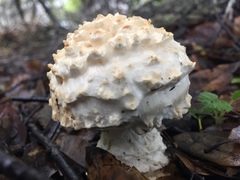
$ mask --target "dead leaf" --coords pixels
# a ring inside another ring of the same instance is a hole
[[[30,97],[33,95],[28,91],[26,91],[26,87],[24,83],[25,82],[26,82],[31,79],[31,78],[30,74],[24,73],[20,74],[17,74],[11,77],[11,80],[10,78],[7,88],[6,86],[6,90],[7,90],[11,89],[12,90],[7,93],[8,96],[17,96],[26,97]]]
[[[142,180],[147,180],[147,178],[143,175],[134,167],[130,167],[124,164],[123,164],[118,160],[111,154],[104,150],[100,148],[94,147],[87,147],[86,150],[86,158],[87,170],[89,177],[90,180]]]
[[[5,103],[0,106],[0,123],[1,127],[5,129],[8,133],[10,135],[12,142],[11,140],[12,145],[19,145],[21,146],[25,144],[27,136],[27,129],[23,122],[21,121],[18,110],[17,111],[13,104]]]
[[[39,73],[43,72],[43,71],[45,68],[45,66],[44,66],[42,61],[38,59],[32,59],[28,61],[25,65],[25,71],[29,73],[30,74],[35,75],[39,75]]]
[[[176,152],[176,155],[187,168],[193,173],[195,173],[203,175],[210,175],[209,172],[208,172],[203,168],[201,167],[203,166],[199,165],[200,164],[196,162],[196,160],[191,159],[182,153],[180,152]]]
[[[85,149],[86,147],[91,145],[91,142],[90,142],[96,134],[97,132],[93,130],[81,129],[77,134],[73,135],[66,134],[64,133],[60,135],[56,142],[60,147],[60,150],[70,157],[72,159],[81,165],[85,167],[85,153],[86,155]]]
[[[199,45],[207,47],[212,47],[214,48],[210,50],[213,51],[215,51],[214,50],[228,47],[232,47],[234,43],[228,36],[224,30],[223,30],[218,22],[208,22],[206,23],[205,23],[198,25],[191,30],[187,36],[188,40],[192,41],[198,44]]]
[[[34,96],[41,97],[45,97],[46,95],[46,90],[44,86],[43,82],[40,78],[39,80],[37,80],[35,89],[34,90]]]
[[[233,140],[240,139],[240,126],[237,127],[232,129],[229,136],[228,135],[228,139]]]
[[[233,142],[223,144],[215,149],[209,153],[205,154],[203,149],[206,149],[216,144],[225,140],[226,140],[226,138],[219,136],[212,132],[211,133],[207,132],[200,132],[202,133],[195,132],[191,132],[189,133],[184,133],[174,136],[174,140],[178,145],[179,148],[193,156],[197,157],[199,159],[203,159],[221,166],[226,166],[233,167],[240,166],[240,144]]]
[[[233,76],[231,75],[233,74],[227,73],[226,72],[222,74],[218,76],[218,77],[214,79],[208,84],[204,87],[203,86],[203,91],[213,92],[214,91],[218,90],[222,90],[222,88],[225,88],[230,82]]]
[[[240,99],[237,100],[232,103],[233,110],[235,113],[235,114],[239,115],[238,118],[240,115]]]
[[[50,156],[49,158],[48,154],[44,148],[40,147],[30,147],[30,150],[29,148],[27,153],[27,151],[25,151],[25,155],[22,158],[23,161],[29,165],[30,165],[46,175],[46,176],[50,177],[57,171],[55,166],[52,162]]]
[[[45,129],[49,123],[52,117],[52,111],[51,107],[47,104],[44,104],[43,108],[42,108],[37,112],[36,113],[35,115],[34,113],[33,119],[34,119]]]
[[[229,43],[228,47],[222,47],[214,46],[210,49],[208,50],[207,55],[208,60],[215,61],[215,64],[224,63],[238,62],[239,60],[240,55],[239,51],[234,48],[234,43]],[[221,43],[224,44],[224,42]]]
[[[194,54],[190,56],[191,61],[195,62],[195,65],[194,70],[199,71],[197,70],[201,70],[201,64],[199,62],[199,58],[195,55]]]
[[[236,16],[238,17],[234,18],[234,21],[233,30],[236,37],[240,38],[240,16]]]
[[[217,174],[218,178],[220,176],[229,178],[239,173],[240,171],[240,169],[237,167],[219,167],[215,165],[212,165],[212,163],[208,163],[208,162],[191,158],[191,156],[187,156],[187,155],[178,151],[179,152],[176,152],[177,157],[179,157],[187,168],[191,171],[192,174],[199,174],[199,175],[211,177],[210,179],[215,179]]]
[[[4,149],[5,145],[10,143],[11,138],[9,134],[6,129],[0,126],[0,149]]]
[[[240,63],[238,62],[236,63],[226,64],[222,64],[217,66],[211,70],[212,69],[207,69],[198,71],[190,75],[191,86],[190,87],[190,94],[193,93],[195,93],[199,91],[222,91],[231,81],[233,74],[239,67]]]
[[[239,167],[227,167],[226,170],[225,174],[229,177],[231,177],[235,175],[240,173],[240,171]]]
[[[219,24],[215,22],[214,23],[208,22],[196,26],[193,30],[190,31],[187,37],[187,39],[197,43],[199,45],[204,46],[208,46],[211,41],[213,41],[213,39],[216,34],[221,28]]]

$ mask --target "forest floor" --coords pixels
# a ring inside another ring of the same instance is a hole
[[[85,130],[76,131],[60,127],[58,123],[51,120],[51,108],[48,104],[49,94],[48,80],[46,74],[49,70],[46,64],[53,63],[52,54],[63,47],[62,40],[66,39],[67,29],[55,29],[51,27],[36,27],[35,30],[14,31],[6,31],[0,35],[0,151],[0,179],[44,179],[87,179],[86,171],[90,180],[96,177],[116,178],[114,172],[118,171],[118,178],[126,179],[132,173],[138,179],[146,179],[138,170],[130,170],[118,162],[110,153],[94,148],[99,135],[97,130]],[[180,120],[164,120],[166,128],[162,133],[168,148],[168,152],[171,160],[169,165],[160,172],[156,172],[160,179],[166,180],[171,179],[240,179],[240,173],[240,139],[240,101],[237,93],[240,88],[240,16],[236,16],[229,21],[216,20],[212,21],[199,21],[183,27],[185,32],[178,36],[177,40],[186,47],[187,53],[192,61],[196,62],[195,68],[190,75],[191,86],[190,91],[192,97],[192,110]],[[216,104],[223,101],[229,103],[232,109],[228,111],[224,108],[219,110],[195,112],[205,105],[198,101],[199,94],[204,91],[214,93],[217,98],[213,98]],[[86,159],[94,162],[96,166],[87,163]],[[220,122],[216,120],[216,114],[221,117]],[[84,149],[88,146],[94,147],[89,149],[90,153]],[[174,34],[176,29],[170,27]],[[105,159],[104,163],[102,155]],[[106,169],[109,165],[110,169]]]

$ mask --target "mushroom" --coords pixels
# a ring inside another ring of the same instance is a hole
[[[118,14],[108,14],[107,16],[99,15],[91,22],[84,22],[75,32],[67,34],[67,38],[64,42],[64,48],[58,51],[53,56],[55,64],[48,64],[50,70],[47,74],[50,81],[50,89],[51,97],[49,102],[52,107],[52,118],[60,123],[63,127],[71,127],[77,130],[84,128],[97,128],[102,130],[101,136],[97,146],[102,148],[108,151],[114,155],[122,162],[130,166],[134,166],[142,172],[152,172],[168,164],[169,160],[165,153],[166,147],[158,130],[162,123],[162,119],[178,119],[190,109],[190,103],[191,97],[188,93],[190,83],[188,75],[194,68],[194,63],[189,60],[184,47],[174,40],[172,33],[166,32],[164,28],[155,28],[150,21],[137,16],[129,17]]]

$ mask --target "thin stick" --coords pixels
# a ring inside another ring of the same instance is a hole
[[[42,143],[45,148],[51,153],[52,157],[56,163],[59,167],[61,171],[66,177],[68,179],[74,180],[78,180],[85,179],[82,177],[78,174],[75,171],[68,163],[65,159],[62,153],[57,147],[54,143],[51,142],[48,138],[44,136],[34,123],[29,122],[28,126],[33,136],[41,143]]]
[[[30,102],[37,102],[48,103],[49,99],[50,98],[40,97],[34,97],[30,98],[16,97],[11,97],[11,100],[14,101]]]
[[[227,139],[229,140],[222,141],[206,149],[204,149],[204,153],[207,154],[209,153],[218,147],[224,144],[235,141],[233,140]]]
[[[18,159],[13,157],[6,153],[1,150],[0,151],[0,173],[3,174],[12,179],[19,180],[25,179],[26,180],[32,180],[30,179],[39,180],[47,180],[48,178],[44,175],[40,173],[36,170],[28,166],[24,163]]]

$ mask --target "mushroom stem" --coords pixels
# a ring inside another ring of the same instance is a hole
[[[167,156],[165,155],[165,151],[166,147],[162,140],[162,138],[159,132],[155,127],[151,131],[141,135],[137,134],[133,129],[129,128],[129,129],[120,130],[106,131],[102,132],[100,140],[98,142],[97,146],[108,151],[114,155],[123,163],[127,164],[131,167],[134,166],[141,172],[152,172],[161,168],[167,165],[169,161]]]

